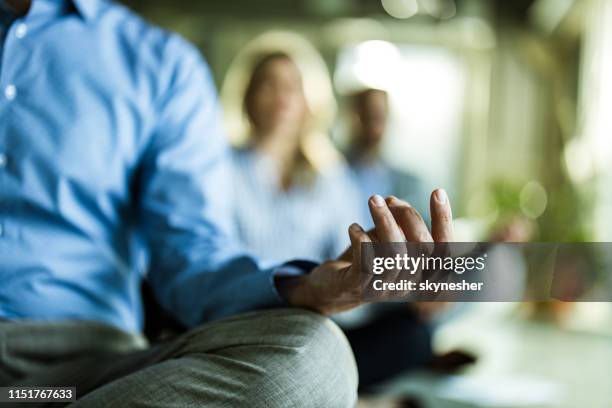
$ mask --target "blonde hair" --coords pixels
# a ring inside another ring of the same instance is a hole
[[[244,101],[254,68],[261,59],[267,55],[284,55],[293,62],[302,76],[303,88],[309,114],[299,141],[299,153],[314,171],[323,171],[329,166],[337,163],[343,159],[328,137],[327,133],[334,119],[337,107],[333,94],[331,82],[325,63],[315,48],[306,39],[296,34],[282,31],[266,32],[250,41],[234,58],[226,75],[221,90],[221,100],[224,107],[224,121],[231,143],[236,146],[243,146],[250,143],[252,134],[251,124],[244,108]]]

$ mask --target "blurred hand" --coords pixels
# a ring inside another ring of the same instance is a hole
[[[421,320],[426,322],[431,320],[441,313],[447,310],[453,304],[449,302],[445,302],[422,301],[418,302],[414,302],[409,305],[416,313]]]
[[[516,243],[527,242],[531,240],[535,231],[535,224],[524,216],[514,216],[510,220],[499,226],[492,232],[489,238],[489,242],[514,242]]]
[[[363,272],[361,270],[361,244],[371,242],[383,243],[406,242],[420,243],[427,242],[450,242],[453,238],[452,214],[448,198],[444,190],[438,189],[433,192],[430,199],[430,209],[432,224],[431,233],[428,229],[420,214],[405,201],[390,197],[385,200],[379,196],[372,196],[369,201],[370,212],[375,226],[373,230],[366,232],[357,224],[350,225],[349,232],[351,245],[343,255],[336,260],[325,262],[306,275],[298,277],[280,277],[275,281],[278,291],[290,305],[307,308],[326,314],[332,314],[351,309],[364,303],[361,294],[364,288]]]

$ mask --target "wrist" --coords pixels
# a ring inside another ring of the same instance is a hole
[[[317,305],[316,298],[309,283],[308,275],[304,275],[300,276],[279,276],[275,277],[274,281],[277,291],[283,300],[290,306],[307,308],[308,309],[317,310]]]

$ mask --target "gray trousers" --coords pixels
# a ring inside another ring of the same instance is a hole
[[[39,386],[76,386],[78,401],[71,406],[82,407],[352,407],[356,404],[357,372],[350,346],[339,328],[327,318],[314,313],[298,309],[278,309],[243,314],[203,325],[165,344],[149,348],[143,338],[97,323],[74,321],[56,322],[0,322],[0,385]]]

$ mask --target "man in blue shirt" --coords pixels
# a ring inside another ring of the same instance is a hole
[[[432,210],[440,217],[431,234],[404,201],[374,197],[369,201],[376,230],[368,235],[356,224],[349,231],[353,248],[340,259],[317,265],[297,261],[266,269],[234,245],[228,234],[227,192],[227,149],[221,129],[216,94],[209,71],[196,49],[177,36],[150,26],[121,6],[102,0],[0,0],[0,320],[0,385],[75,386],[83,406],[179,405],[268,406],[353,406],[357,378],[351,351],[335,326],[322,316],[360,304],[354,296],[360,243],[374,238],[385,241],[433,239],[450,240],[450,206],[442,190],[432,197]],[[147,277],[159,302],[191,331],[169,343],[149,349],[139,333],[141,326],[140,276],[135,246],[147,248],[149,263]],[[293,307],[242,314],[237,313],[277,306]]]

